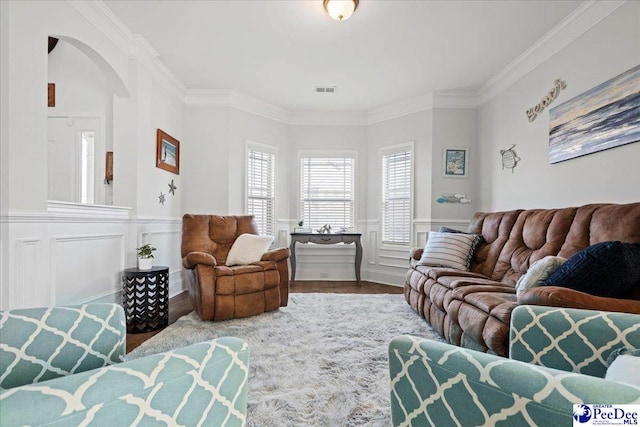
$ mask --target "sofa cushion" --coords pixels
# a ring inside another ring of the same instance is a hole
[[[637,374],[640,372],[640,349],[629,349],[626,347],[621,347],[612,352],[607,359],[608,368],[605,375],[605,379],[635,386],[636,387],[640,387],[640,375]]]
[[[226,266],[245,265],[260,261],[264,253],[266,253],[274,239],[272,236],[260,236],[246,233],[239,236],[238,237],[233,244],[228,254],[226,262]]]
[[[623,243],[619,241],[607,241],[587,247],[568,259],[566,263],[552,274],[544,283],[548,286],[561,286],[588,293],[592,295],[618,298],[623,297],[627,294],[636,286],[640,284],[640,243]]]
[[[449,267],[468,271],[474,251],[480,240],[480,236],[473,234],[430,232],[429,237],[424,249],[422,256],[418,262],[419,265],[427,265]]]
[[[548,256],[536,261],[532,264],[524,275],[519,278],[516,284],[516,294],[520,295],[524,290],[536,287],[543,286],[546,280],[559,268],[568,260],[566,258],[554,256]]]

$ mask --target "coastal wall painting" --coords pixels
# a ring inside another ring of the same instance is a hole
[[[640,65],[631,69],[555,107],[550,109],[549,158],[551,164],[634,142],[640,141]]]

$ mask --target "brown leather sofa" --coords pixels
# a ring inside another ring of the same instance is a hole
[[[470,271],[462,271],[445,268],[416,265],[424,250],[417,248],[412,250],[410,267],[405,284],[406,301],[445,338],[449,343],[503,356],[508,356],[509,324],[512,310],[518,305],[529,304],[636,313],[640,315],[640,284],[623,298],[598,297],[574,290],[555,286],[545,286],[527,290],[516,298],[515,284],[533,262],[549,255],[554,255],[568,258],[588,246],[605,241],[640,242],[640,203],[622,204],[593,204],[575,208],[532,210],[519,210],[490,213],[475,213],[467,232],[482,235],[483,239],[474,253]]]
[[[261,261],[247,265],[225,266],[227,257],[232,246],[237,237],[244,233],[259,234],[253,216],[222,216],[185,214],[183,218],[183,224],[181,252],[183,267],[183,277],[186,281],[192,305],[202,320],[222,320],[250,316],[277,309],[282,306],[286,306],[288,301],[289,281],[288,264],[289,248],[281,248],[269,251],[263,255]]]

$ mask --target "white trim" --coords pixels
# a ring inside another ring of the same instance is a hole
[[[138,34],[133,34],[129,27],[125,24],[100,0],[81,1],[77,0],[66,0],[69,4],[81,14],[93,26],[112,42],[130,58],[137,59],[147,68],[160,84],[176,95],[184,102],[186,88],[165,65],[159,58],[159,54],[143,36]]]
[[[504,68],[477,90],[479,105],[486,103],[493,98],[539,66],[625,3],[628,0],[609,0],[605,1],[587,0],[513,61]]]
[[[406,142],[389,146],[381,147],[379,151],[378,168],[380,179],[377,205],[378,203],[378,210],[380,226],[380,237],[381,241],[377,243],[384,247],[384,243],[382,240],[384,237],[383,229],[384,225],[384,218],[382,198],[383,198],[383,184],[384,180],[382,168],[383,168],[383,159],[385,155],[407,151],[410,151],[410,190],[409,194],[410,200],[409,212],[411,217],[414,211],[414,203],[415,199],[414,194],[415,184],[414,180],[415,170],[415,158],[414,141],[408,141]],[[411,218],[409,218],[409,241],[406,246],[410,246],[412,242],[413,230],[413,224]]]
[[[126,207],[114,206],[108,205],[86,204],[62,201],[47,200],[47,214],[41,216],[50,220],[54,218],[63,219],[84,219],[88,218],[99,219],[129,219],[132,208]],[[38,215],[27,215],[32,218],[35,216],[37,219]]]
[[[290,125],[369,125],[435,108],[475,108],[487,102],[530,72],[624,4],[628,0],[588,0],[579,7],[476,91],[449,91],[424,93],[398,103],[391,103],[370,111],[340,112],[314,112],[290,111],[232,90],[187,89],[162,62],[157,52],[143,36],[134,33],[100,0],[66,0],[88,21],[131,58],[138,59],[158,80],[161,84],[176,94],[187,107],[217,106],[234,108]]]
[[[353,226],[356,227],[357,223],[359,199],[358,198],[358,174],[359,166],[358,151],[354,150],[298,150],[297,155],[297,190],[296,194],[297,212],[299,218],[302,218],[301,205],[301,159],[307,157],[313,158],[316,157],[339,158],[354,158],[354,172],[353,193],[354,201]]]
[[[360,111],[331,112],[309,111],[299,111],[297,112],[290,112],[289,117],[286,123],[290,125],[321,126],[341,126],[345,125],[354,126],[365,126],[369,124],[366,112]]]
[[[250,151],[262,152],[273,156],[273,184],[272,207],[271,229],[273,234],[277,234],[277,225],[276,216],[279,184],[277,179],[278,175],[278,148],[274,146],[249,140],[245,140],[245,149],[243,165],[243,179],[244,179],[242,188],[243,196],[243,212],[248,215],[248,176],[249,172],[248,168],[249,154]]]
[[[372,124],[412,114],[426,110],[433,109],[434,105],[434,95],[431,91],[430,93],[422,94],[403,101],[385,105],[379,108],[367,112],[367,123]]]

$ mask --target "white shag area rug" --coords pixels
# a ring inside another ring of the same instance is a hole
[[[128,360],[223,336],[233,336],[246,340],[250,349],[250,365],[247,426],[263,427],[308,426],[391,426],[390,403],[390,383],[388,371],[388,344],[393,337],[403,334],[409,334],[442,341],[438,334],[408,305],[402,294],[378,294],[374,295],[305,293],[301,294],[290,294],[288,306],[275,311],[252,317],[218,322],[202,322],[194,312],[180,318],[173,324],[140,346],[127,356]]]

